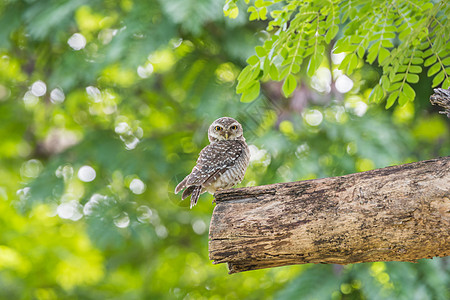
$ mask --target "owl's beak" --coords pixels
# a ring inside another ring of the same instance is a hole
[[[225,138],[227,141],[229,137],[229,133],[227,132],[225,132]]]

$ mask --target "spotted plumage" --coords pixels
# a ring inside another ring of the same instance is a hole
[[[241,124],[234,119],[227,117],[223,117],[214,121],[209,128],[208,133],[210,144],[203,148],[195,165],[191,173],[180,182],[175,189],[175,194],[185,189],[182,195],[182,200],[191,195],[190,207],[192,208],[197,202],[200,194],[207,192],[214,194],[217,189],[228,189],[241,182],[243,178],[249,162],[249,149],[243,136],[243,130]]]

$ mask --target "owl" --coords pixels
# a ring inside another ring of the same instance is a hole
[[[248,165],[250,156],[249,149],[245,141],[241,124],[234,119],[229,117],[223,117],[214,121],[210,126],[208,130],[208,138],[211,143],[201,150],[199,157],[191,173],[180,182],[175,189],[176,194],[185,189],[182,195],[182,200],[191,195],[190,208],[196,205],[196,204],[201,193],[208,192],[213,195],[217,190],[230,188],[242,181]]]

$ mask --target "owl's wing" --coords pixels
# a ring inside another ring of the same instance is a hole
[[[220,141],[206,146],[200,153],[196,165],[193,169],[186,183],[186,186],[195,185],[207,185],[213,182],[226,171],[235,164],[235,161],[243,154],[243,145],[238,141]]]

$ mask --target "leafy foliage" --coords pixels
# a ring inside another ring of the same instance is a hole
[[[297,77],[290,73],[284,88],[275,82],[258,83],[269,64],[262,64],[269,53],[264,45],[257,48],[257,56],[252,58],[255,46],[269,35],[262,30],[269,25],[264,19],[276,8],[283,12],[282,2],[271,6],[256,6],[249,14],[261,22],[248,22],[247,17],[237,13],[243,4],[229,2],[231,20],[226,19],[219,8],[224,2],[218,0],[150,1],[146,0],[96,1],[1,1],[0,3],[0,224],[0,299],[156,299],[193,298],[267,299],[298,294],[339,298],[349,297],[375,299],[406,295],[432,295],[435,299],[447,298],[449,281],[446,259],[434,259],[418,263],[367,264],[349,267],[340,272],[336,267],[309,265],[257,271],[229,276],[224,265],[213,266],[208,258],[208,226],[213,208],[211,195],[203,195],[193,211],[172,192],[176,183],[191,170],[199,152],[207,143],[206,129],[213,120],[224,115],[236,117],[244,126],[246,140],[252,145],[252,160],[242,186],[340,175],[448,154],[450,150],[448,119],[432,111],[430,106],[418,101],[387,111],[365,102],[378,79],[378,73],[359,60],[352,76],[354,89],[345,95],[332,91],[328,96],[317,92],[312,80],[299,83]],[[266,93],[256,101],[241,103],[235,93],[239,74],[246,66],[246,59],[260,68],[245,68],[254,84],[252,94]],[[305,50],[313,56],[315,44],[324,46],[322,64],[327,56],[327,32],[315,38],[305,26],[303,35],[310,37]],[[283,69],[297,70],[309,60],[298,55],[282,68],[272,67],[267,71],[280,81]],[[422,71],[414,88],[418,98],[427,98],[431,92],[426,75]],[[343,18],[330,10],[326,19],[319,18],[315,26],[328,22],[333,29]],[[296,91],[290,100],[283,99],[292,89]],[[314,74],[321,70],[318,57]],[[318,278],[323,279],[326,286],[317,285]],[[386,288],[391,288],[389,293],[378,296]]]
[[[246,102],[254,100],[258,96],[260,81],[269,80],[284,81],[282,90],[285,97],[291,96],[298,85],[296,75],[305,67],[307,76],[312,77],[321,65],[328,62],[326,58],[330,50],[330,46],[334,44],[333,53],[345,53],[345,57],[337,67],[349,75],[360,66],[362,59],[372,65],[376,59],[382,70],[382,76],[370,95],[369,100],[379,103],[388,95],[385,108],[391,107],[397,99],[400,106],[415,99],[416,94],[411,84],[416,84],[424,67],[429,67],[426,75],[433,78],[432,86],[450,87],[450,27],[448,20],[450,13],[450,4],[445,0],[434,4],[426,0],[393,1],[291,1],[282,5],[280,0],[267,1],[257,0],[248,9],[250,20],[265,20],[269,14],[272,19],[268,24],[267,29],[271,34],[264,44],[255,48],[256,54],[247,60],[248,65],[240,74],[237,92],[242,94],[241,101]],[[236,0],[229,0],[225,8],[226,14],[237,9]]]

